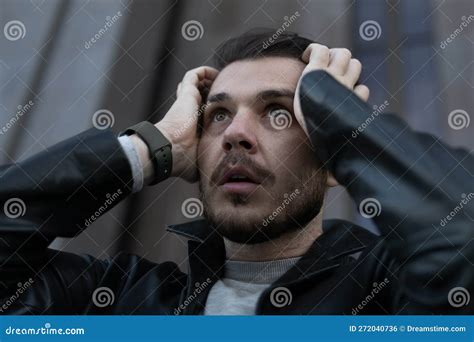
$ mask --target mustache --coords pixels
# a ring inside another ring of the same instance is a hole
[[[257,163],[250,157],[244,152],[234,152],[226,155],[223,158],[215,169],[210,178],[210,184],[216,185],[223,176],[229,166],[243,166],[249,169],[259,180],[267,182],[274,182],[275,178],[274,173],[262,166]]]

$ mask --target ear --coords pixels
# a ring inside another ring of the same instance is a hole
[[[336,179],[332,174],[331,172],[328,172],[327,183],[326,183],[328,187],[334,187],[340,185]]]

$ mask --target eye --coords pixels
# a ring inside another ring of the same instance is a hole
[[[219,110],[214,113],[212,118],[213,122],[219,122],[223,121],[228,117],[228,113],[224,112],[226,111]]]

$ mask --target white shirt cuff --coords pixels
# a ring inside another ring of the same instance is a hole
[[[128,159],[131,166],[133,181],[132,192],[134,193],[139,191],[143,188],[144,180],[143,169],[139,157],[138,153],[133,143],[129,136],[124,135],[119,137],[117,137]]]

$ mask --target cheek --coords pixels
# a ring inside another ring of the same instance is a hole
[[[214,159],[214,155],[216,154],[218,143],[217,139],[210,139],[209,136],[202,136],[198,144],[197,150],[198,156],[198,160],[197,160],[199,172],[206,174],[209,178],[214,170],[213,169],[216,165],[217,160]]]
[[[308,153],[308,145],[309,143],[303,130],[298,125],[296,128],[294,123],[291,128],[286,129],[276,132],[272,132],[266,137],[266,141],[268,141],[268,148],[273,156],[277,157],[282,162],[286,164],[291,160],[299,160],[301,156]]]
[[[286,132],[289,134],[279,134],[275,137],[273,137],[273,142],[270,148],[270,156],[273,160],[271,164],[280,177],[286,181],[298,180],[294,177],[298,178],[310,168],[317,166],[315,157],[309,142],[301,129]]]

